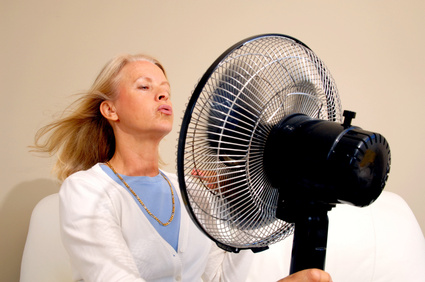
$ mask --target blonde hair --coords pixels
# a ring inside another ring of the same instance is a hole
[[[138,61],[148,61],[153,63],[159,67],[166,75],[165,71],[161,63],[152,57],[140,54],[134,55],[125,54],[116,57],[107,64],[103,68],[89,90],[67,108],[59,119],[41,128],[35,135],[35,145],[31,147],[33,151],[47,153],[51,156],[57,154],[57,159],[54,170],[59,180],[63,180],[70,175],[78,171],[88,169],[99,162],[105,162],[112,158],[115,151],[115,137],[111,126],[108,121],[100,112],[100,105],[103,101],[115,99],[117,94],[116,88],[119,80],[119,74],[123,67],[131,62]]]

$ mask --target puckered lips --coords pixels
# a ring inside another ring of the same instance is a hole
[[[158,111],[166,115],[172,115],[172,107],[168,105],[164,104],[158,107]]]

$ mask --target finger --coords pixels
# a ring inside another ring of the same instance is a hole
[[[331,276],[326,272],[318,269],[306,269],[308,270],[303,270],[295,273],[283,279],[279,280],[279,282],[332,282]]]

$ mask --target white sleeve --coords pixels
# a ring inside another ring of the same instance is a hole
[[[215,243],[212,243],[210,254],[209,253],[208,261],[205,272],[203,276],[203,281],[214,282],[225,282],[242,281],[246,281],[253,257],[253,252],[250,250],[243,250],[238,253],[227,252],[218,247]]]
[[[98,183],[90,183],[82,178],[75,177],[72,179],[67,179],[62,185],[60,192],[60,205],[61,233],[63,243],[70,256],[71,263],[80,277],[74,277],[88,282],[89,281],[144,281],[140,277],[137,267],[125,241],[122,235],[119,221],[119,217],[114,209],[110,195],[103,190]]]

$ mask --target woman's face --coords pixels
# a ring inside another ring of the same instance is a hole
[[[147,61],[136,61],[127,64],[119,73],[117,90],[118,94],[114,104],[118,119],[116,122],[117,128],[122,132],[134,136],[140,135],[144,138],[162,138],[172,130],[173,116],[172,105],[170,99],[170,86],[163,72],[159,67],[152,63]]]

